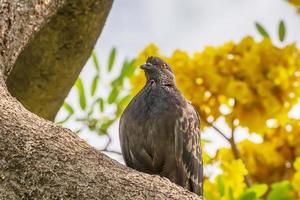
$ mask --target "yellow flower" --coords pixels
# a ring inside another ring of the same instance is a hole
[[[248,87],[248,86],[245,82],[241,81],[230,81],[227,87],[227,91],[226,91],[229,97],[232,98],[236,99],[239,102],[243,104],[244,104],[248,103],[252,101],[252,95],[251,91]]]
[[[295,161],[293,165],[295,169],[295,170],[300,172],[300,157],[298,157]],[[300,185],[299,184],[299,186],[300,186]]]
[[[293,187],[297,192],[299,196],[300,194],[300,157],[298,157],[294,163],[295,164],[293,164],[296,171],[296,172],[293,177],[292,182]]]
[[[218,190],[217,184],[214,182],[209,181],[208,179],[204,179],[204,181],[203,186],[204,184],[203,190],[204,188],[204,193],[205,199],[210,200],[214,200],[221,199],[221,195]]]
[[[236,199],[241,195],[246,187],[246,185],[244,182],[244,177],[247,173],[247,170],[241,160],[234,160],[230,162],[223,162],[221,166],[222,171],[223,169],[223,174],[217,176],[214,180],[210,181],[209,180],[205,180],[204,185],[204,191],[205,197],[209,200],[209,199],[213,199],[230,200],[230,193],[232,193],[233,197]]]
[[[281,48],[276,47],[267,37],[258,43],[252,37],[246,37],[238,43],[229,42],[219,47],[208,46],[203,50],[190,55],[184,51],[176,49],[170,57],[161,54],[157,46],[150,44],[138,55],[135,63],[137,66],[145,62],[148,56],[153,55],[159,56],[166,60],[172,67],[176,77],[177,85],[187,99],[191,100],[198,110],[202,117],[217,119],[223,116],[228,123],[237,118],[242,126],[247,127],[251,131],[261,133],[267,130],[266,121],[270,119],[275,119],[282,123],[287,122],[287,115],[290,110],[297,102],[297,98],[300,94],[300,53],[294,43]],[[132,77],[131,81],[134,93],[138,91],[144,84],[144,74],[137,70],[136,76]],[[228,106],[230,113],[223,113],[221,107]]]
[[[273,84],[283,89],[289,88],[288,87],[289,83],[288,78],[289,80],[289,75],[287,69],[286,69],[282,66],[278,66],[278,67],[271,69],[270,70],[268,74],[268,78],[275,83]]]

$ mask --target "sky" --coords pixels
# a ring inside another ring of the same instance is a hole
[[[283,0],[212,0],[208,1],[202,0],[189,0],[185,1],[179,0],[133,0],[129,1],[121,0],[116,0],[114,4],[101,36],[96,46],[96,50],[100,53],[107,52],[112,46],[116,46],[121,53],[129,56],[133,56],[147,44],[153,42],[157,44],[166,53],[171,53],[175,48],[180,48],[191,52],[202,49],[208,45],[219,45],[227,41],[232,40],[238,41],[246,35],[252,35],[259,39],[259,36],[254,28],[254,21],[260,21],[274,37],[277,33],[277,26],[280,19],[285,20],[288,28],[288,41],[294,41],[299,34],[300,27],[299,26],[300,20],[299,15],[296,14],[295,9]]]
[[[284,0],[205,0],[129,0],[115,0],[101,35],[95,46],[95,51],[99,58],[101,64],[106,65],[108,55],[112,47],[116,47],[118,52],[117,61],[117,65],[121,63],[125,57],[134,58],[148,43],[154,43],[159,46],[163,54],[170,55],[174,50],[179,48],[188,52],[191,54],[195,51],[200,51],[206,46],[211,45],[216,46],[232,40],[237,42],[249,34],[258,40],[262,38],[256,30],[254,24],[257,21],[264,25],[274,42],[279,45],[277,37],[277,27],[280,20],[284,20],[287,28],[287,34],[285,43],[300,42],[300,16],[296,13],[295,8],[291,6]],[[93,146],[101,150],[107,138],[85,132],[80,136]],[[92,62],[88,61],[80,76],[85,83],[91,81],[91,77],[95,72],[92,66]],[[118,135],[118,124],[116,123],[109,131],[113,138],[113,142],[110,148],[114,150],[120,151]],[[212,130],[207,130],[205,135],[212,138],[217,137],[214,144],[208,145],[207,149],[213,151],[219,145],[226,145],[225,141],[217,136]],[[66,100],[73,105],[78,111],[77,94],[73,88]],[[70,122],[65,125],[72,130],[76,130],[76,122]],[[217,124],[225,131],[228,131],[221,119]],[[117,160],[122,161],[120,156],[108,154]],[[64,112],[60,111],[57,118],[62,118]],[[115,69],[113,74],[117,74],[119,69]],[[238,139],[242,139],[247,136],[245,134]],[[247,130],[239,130],[244,133]],[[105,88],[101,92],[106,92]]]

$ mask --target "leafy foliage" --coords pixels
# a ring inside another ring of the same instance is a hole
[[[85,110],[86,108],[86,99],[84,87],[81,79],[80,78],[76,81],[75,85],[78,91],[79,99],[79,103],[82,110]]]
[[[111,125],[115,123],[131,99],[131,95],[125,90],[126,81],[133,73],[135,68],[133,66],[133,60],[125,60],[119,70],[121,71],[118,76],[108,80],[107,77],[112,77],[111,73],[113,72],[117,52],[115,48],[113,48],[109,56],[107,64],[106,72],[100,68],[100,63],[96,54],[93,52],[91,56],[95,72],[90,85],[82,81],[79,77],[75,84],[75,88],[78,94],[78,102],[82,111],[80,112],[73,108],[71,104],[65,102],[62,108],[67,112],[67,116],[58,123],[64,124],[71,120],[75,121],[82,126],[80,129],[75,132],[80,133],[86,129],[97,134],[109,136],[108,131]],[[101,90],[106,90],[106,93],[101,93]],[[90,87],[90,92],[85,91]],[[106,76],[105,80],[100,78]],[[107,87],[101,87],[101,84]],[[103,81],[108,81],[107,83]]]
[[[293,199],[290,193],[288,193],[292,190],[291,185],[288,181],[281,181],[283,182],[276,183],[272,185],[272,189],[268,195],[267,198],[267,200],[291,200]]]
[[[286,32],[285,24],[283,20],[280,20],[278,27],[278,38],[280,42],[283,42],[285,38]],[[263,25],[262,25],[258,22],[256,22],[255,25],[258,32],[262,37],[270,38],[270,37],[267,31],[264,27]]]
[[[259,23],[257,21],[255,24],[256,28],[260,34],[264,37],[270,38],[269,37],[269,35],[265,28],[263,27],[264,26]]]
[[[285,38],[286,31],[285,26],[285,24],[283,20],[281,20],[279,24],[278,32],[279,38],[280,41],[283,42]]]
[[[108,68],[107,68],[109,72],[111,71],[115,61],[116,53],[116,48],[113,48],[111,51],[110,56],[109,54]]]

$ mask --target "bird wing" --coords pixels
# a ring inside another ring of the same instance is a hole
[[[122,117],[121,116],[119,127],[120,147],[121,145],[122,154],[126,165],[130,167],[134,167],[133,166],[132,160],[130,154],[129,143],[128,138],[124,129],[124,122]]]
[[[196,111],[192,105],[188,104],[188,106],[182,110],[182,114],[180,118],[176,120],[175,131],[175,155],[178,171],[177,177],[179,182],[187,188],[196,193],[200,195],[202,194],[202,183],[203,171],[201,149],[200,140],[199,117]]]
[[[130,167],[147,173],[151,173],[152,162],[152,158],[147,151],[146,147],[141,146],[141,144],[138,137],[134,138],[135,135],[142,131],[136,130],[136,128],[132,123],[128,123],[128,120],[123,121],[125,120],[122,116],[120,120],[119,131],[120,143],[123,156],[126,165]],[[129,136],[132,134],[131,137],[131,142]],[[136,142],[136,144],[133,143]]]

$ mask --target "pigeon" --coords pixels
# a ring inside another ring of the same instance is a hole
[[[125,163],[129,167],[141,172],[158,175],[168,178],[172,182],[177,184],[201,196],[203,193],[203,169],[200,138],[200,120],[197,112],[190,102],[186,100],[176,86],[174,74],[169,64],[157,57],[150,56],[147,60],[140,68],[143,69],[147,80],[145,85],[131,101],[125,109],[120,119],[119,130],[119,134],[122,153]]]

